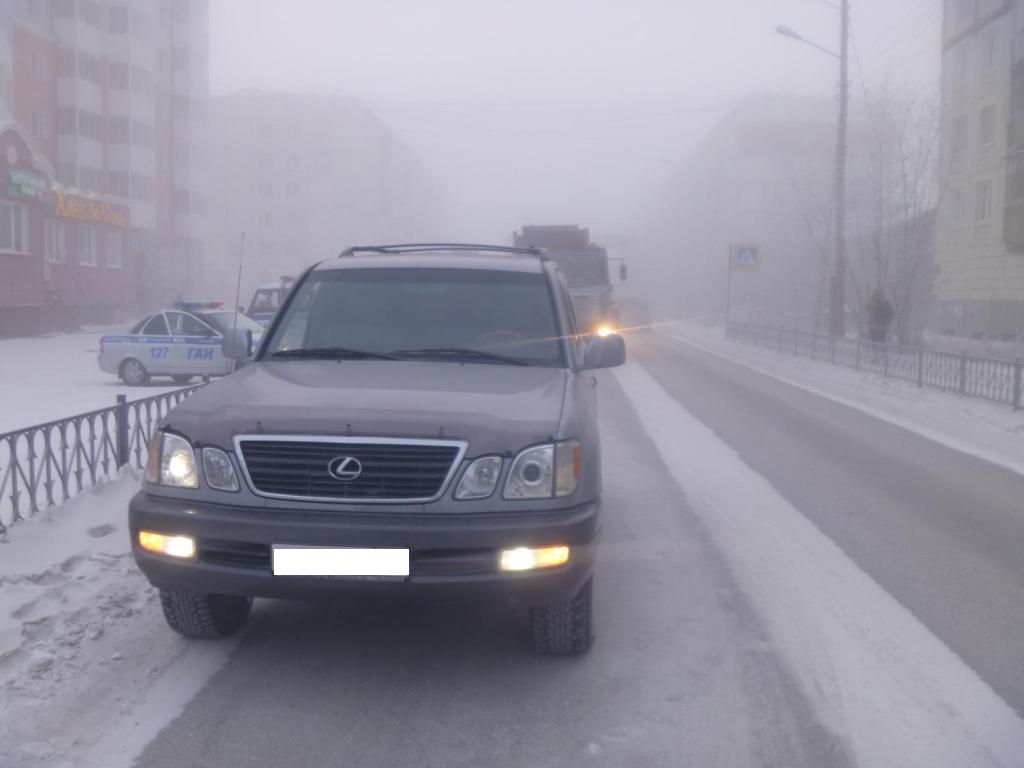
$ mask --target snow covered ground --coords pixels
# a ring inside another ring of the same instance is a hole
[[[0,697],[4,702],[4,717],[0,718],[0,765],[4,768],[40,764],[71,768],[114,768],[131,765],[135,756],[189,699],[228,656],[235,642],[189,643],[166,630],[155,592],[132,562],[126,516],[127,502],[139,487],[139,477],[129,472],[122,478],[91,490],[68,503],[15,526],[0,543]]]
[[[736,452],[676,401],[639,365],[629,364],[615,373],[642,423],[769,630],[775,644],[800,679],[805,692],[828,729],[842,735],[858,765],[939,766],[1019,765],[1024,751],[1024,721],[958,657],[852,561],[840,548],[779,494],[766,479],[745,465]]]
[[[1009,407],[931,389],[869,373],[793,356],[727,339],[722,327],[683,322],[661,324],[661,332],[720,355],[814,393],[828,397],[947,445],[1024,474],[1024,411],[1014,411]]]
[[[127,394],[131,401],[179,388],[166,379],[144,387],[127,387],[117,378],[100,370],[97,363],[99,340],[103,333],[124,330],[115,328],[110,330],[95,329],[86,332],[0,340],[0,433],[113,405],[117,394]]]

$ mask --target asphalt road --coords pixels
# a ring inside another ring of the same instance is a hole
[[[830,400],[812,394],[667,337],[650,335],[632,340],[629,352],[688,410],[739,452],[740,457],[846,552],[865,571],[951,648],[1018,712],[1024,712],[1024,477],[934,442]]]
[[[524,612],[504,606],[431,605],[365,601],[327,605],[258,601],[250,629],[230,659],[181,714],[148,747],[138,763],[146,768],[299,765],[309,768],[348,766],[655,766],[848,766],[840,739],[825,731],[766,639],[758,620],[736,587],[612,377],[601,382],[605,478],[603,543],[596,577],[597,643],[583,659],[542,658],[527,650]]]
[[[366,602],[321,605],[260,602],[238,650],[185,709],[147,748],[139,766],[350,766],[601,765],[827,766],[851,764],[840,739],[825,730],[767,639],[758,618],[738,588],[611,376],[600,384],[605,472],[605,529],[596,579],[598,641],[589,656],[575,660],[539,658],[527,651],[523,613],[505,607]],[[629,352],[686,408],[734,448],[742,458],[952,649],[1018,711],[1024,709],[1021,644],[1024,637],[1024,478],[674,340],[652,334],[631,339]]]

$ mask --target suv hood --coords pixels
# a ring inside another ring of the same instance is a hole
[[[187,436],[194,442],[230,448],[234,435],[259,433],[463,439],[469,442],[469,455],[514,452],[525,446],[557,437],[569,370],[557,368],[428,361],[291,361],[256,362],[196,392],[175,408],[164,420],[164,425]]]

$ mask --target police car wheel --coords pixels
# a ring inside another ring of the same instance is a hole
[[[129,358],[122,363],[121,368],[121,378],[128,386],[140,386],[146,384],[149,379],[149,374],[144,365],[139,361],[133,358]]]

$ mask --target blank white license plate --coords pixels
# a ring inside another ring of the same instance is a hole
[[[341,576],[364,577],[404,577],[409,575],[409,549],[381,549],[294,547],[274,546],[272,552],[273,575],[278,576]]]

